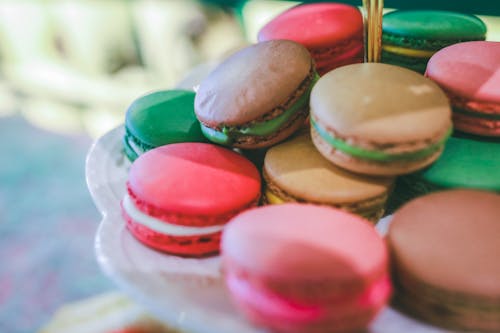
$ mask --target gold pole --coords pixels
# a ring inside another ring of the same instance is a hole
[[[381,55],[382,33],[383,0],[363,0],[364,37],[365,54],[365,62],[380,62]]]

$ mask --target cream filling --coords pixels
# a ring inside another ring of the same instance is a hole
[[[199,236],[211,234],[222,231],[225,225],[220,225],[204,227],[191,227],[172,224],[145,214],[136,208],[129,195],[127,193],[123,200],[123,208],[133,221],[159,233],[174,236]]]

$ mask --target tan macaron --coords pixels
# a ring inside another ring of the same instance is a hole
[[[289,202],[304,202],[337,207],[355,213],[375,222],[382,216],[387,198],[393,182],[392,178],[371,177],[352,173],[336,166],[322,156],[314,146],[308,133],[301,133],[290,140],[270,148],[265,156],[263,171],[265,186],[263,197],[264,203],[275,204]]]
[[[413,71],[392,65],[376,63],[366,63],[343,66],[324,75],[317,83],[311,94],[311,131],[314,144],[325,157],[334,163],[353,172],[375,175],[397,175],[409,173],[424,168],[436,160],[443,150],[444,144],[451,132],[451,109],[446,95],[434,82]]]

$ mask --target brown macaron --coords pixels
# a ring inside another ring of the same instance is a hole
[[[396,291],[395,304],[410,314],[430,323],[451,329],[496,332],[500,330],[500,195],[492,193],[473,190],[454,190],[433,193],[416,199],[408,203],[395,213],[388,231],[387,239],[391,254]]]
[[[267,204],[278,204],[288,202],[303,202],[336,207],[362,216],[376,223],[384,212],[387,199],[393,183],[393,178],[371,177],[352,173],[336,166],[322,156],[317,150],[311,140],[310,136],[307,132],[299,134],[291,139],[277,145],[268,150],[264,160],[263,175],[265,182],[263,201]]]
[[[285,139],[302,126],[309,113],[309,97],[312,87],[318,78],[313,61],[307,49],[298,43],[282,40],[257,43],[233,54],[224,61],[205,79],[201,83],[195,99],[195,113],[201,124],[202,131],[207,138],[216,143],[239,148],[256,148],[267,147]]]

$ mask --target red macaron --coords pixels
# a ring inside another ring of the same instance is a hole
[[[185,256],[201,256],[218,253],[221,234],[224,224],[236,214],[257,204],[260,197],[260,174],[252,163],[236,152],[214,145],[202,143],[178,143],[155,148],[140,156],[131,166],[127,186],[127,193],[122,201],[122,214],[131,233],[144,244],[158,250],[173,254]]]
[[[363,62],[363,21],[361,13],[356,7],[338,3],[317,3],[300,5],[293,7],[277,16],[265,25],[258,33],[258,38],[260,42],[269,40],[280,39],[292,40],[305,46],[310,52],[315,61],[318,73],[322,75],[333,69],[344,65]]]

